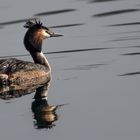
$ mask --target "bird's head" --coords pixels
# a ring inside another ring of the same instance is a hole
[[[47,38],[52,37],[56,37],[63,36],[63,35],[55,33],[54,32],[50,30],[50,28],[43,26],[43,24],[39,21],[36,20],[38,19],[32,19],[28,20],[24,26],[24,27],[28,29],[25,35],[24,39],[24,43],[27,50],[30,51],[30,50],[32,46],[32,52],[33,50],[36,51],[41,51],[42,49],[42,41]]]

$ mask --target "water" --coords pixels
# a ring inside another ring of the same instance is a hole
[[[56,32],[64,34],[64,37],[54,39],[49,39],[43,43],[43,50],[46,54],[49,61],[52,67],[52,75],[53,79],[49,88],[48,95],[48,103],[52,105],[68,104],[55,111],[58,119],[54,121],[55,126],[51,129],[38,129],[34,126],[35,120],[31,107],[33,102],[34,93],[18,98],[14,98],[10,100],[0,100],[0,133],[1,139],[5,140],[12,139],[16,140],[31,139],[35,140],[40,139],[68,139],[75,139],[82,140],[86,139],[107,140],[126,140],[136,140],[140,138],[140,114],[139,110],[140,104],[139,100],[140,65],[139,61],[140,51],[139,49],[140,45],[140,32],[139,28],[140,22],[139,18],[140,12],[140,2],[137,0],[63,0],[56,1],[52,0],[32,1],[34,0],[25,1],[14,0],[12,1],[5,0],[0,2],[0,19],[0,39],[1,45],[0,57],[7,56],[14,56],[20,59],[31,61],[33,61],[24,48],[23,43],[23,37],[26,31],[23,27],[25,19],[35,17],[40,18],[42,22]]]

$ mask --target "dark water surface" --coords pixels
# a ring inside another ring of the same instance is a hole
[[[0,138],[3,140],[26,140],[41,140],[45,139],[60,140],[69,140],[73,139],[82,140],[88,139],[103,140],[136,140],[140,139],[140,92],[140,35],[140,0],[61,0],[57,1],[53,0],[44,0],[40,1],[32,0],[14,0],[12,1],[4,0],[0,2],[0,50],[0,57],[14,57],[25,60],[33,61],[24,48],[23,41],[23,37],[26,31],[23,27],[25,21],[29,18],[40,18],[44,25],[51,27],[56,32],[66,35],[60,38],[56,38],[46,40],[43,45],[43,49],[52,67],[52,76],[53,78],[48,91],[48,100],[35,103],[33,98],[35,94],[35,89],[31,90],[32,94],[14,94],[14,99],[9,99],[11,95],[5,96],[1,93],[0,110]],[[65,104],[69,104],[62,107],[51,114],[47,114],[45,118],[41,118],[40,113],[40,106],[46,107],[50,104],[56,105]],[[43,119],[49,117],[54,118],[53,126],[47,129]],[[39,124],[40,130],[36,125]]]

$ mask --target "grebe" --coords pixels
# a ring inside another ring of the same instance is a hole
[[[27,82],[38,82],[42,84],[41,82],[49,82],[51,78],[51,68],[45,56],[42,52],[42,43],[44,39],[51,37],[55,37],[62,36],[62,35],[54,33],[48,28],[44,26],[43,26],[41,22],[36,20],[37,19],[30,19],[29,22],[28,20],[24,26],[24,27],[28,29],[25,35],[24,40],[24,44],[27,51],[29,51],[29,52],[32,57],[34,61],[34,63],[20,60],[13,58],[4,59],[0,60],[0,84],[2,85],[19,84]],[[37,79],[42,79],[38,81],[37,80]]]

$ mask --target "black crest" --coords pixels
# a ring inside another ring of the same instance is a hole
[[[42,27],[43,24],[39,21],[41,20],[37,20],[36,18],[32,19],[29,19],[24,26],[26,28],[30,28],[34,26],[41,27]]]
[[[25,28],[29,28],[28,29],[25,35],[24,39],[24,43],[27,50],[31,52],[37,52],[35,51],[40,52],[41,52],[42,48],[42,41],[41,39],[37,39],[35,35],[35,32],[39,29],[43,27],[41,22],[38,20],[34,18],[35,19],[29,19],[24,26]]]

